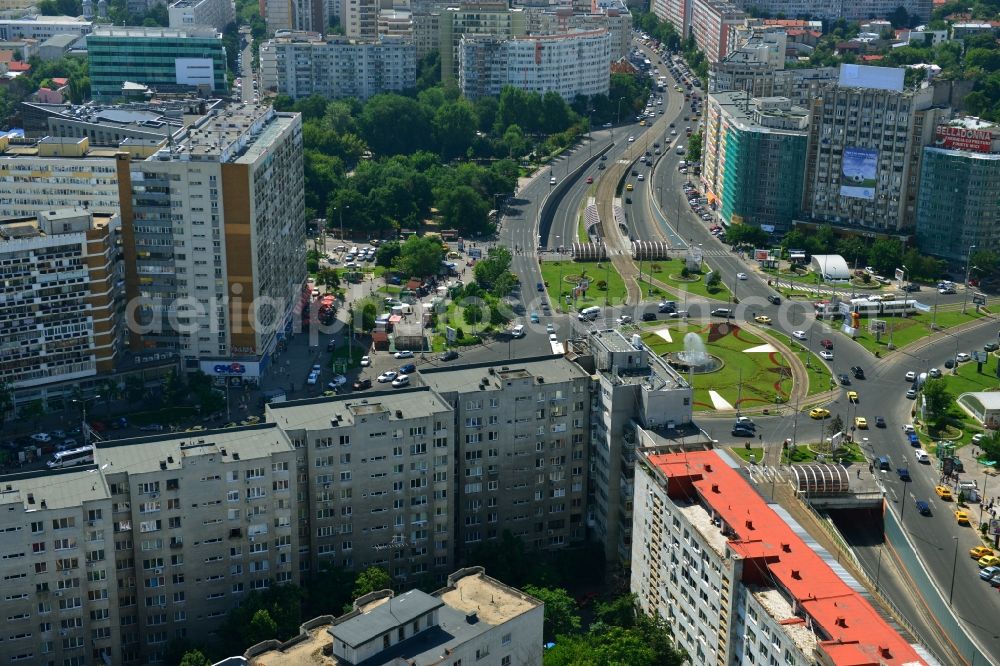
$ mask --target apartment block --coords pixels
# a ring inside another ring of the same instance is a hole
[[[250,592],[278,584],[299,582],[298,487],[298,454],[284,433],[273,425],[267,424],[246,429],[213,431],[196,435],[111,441],[99,444],[94,461],[105,472],[92,478],[106,480],[110,495],[113,544],[107,543],[108,557],[113,557],[118,597],[112,601],[121,616],[120,654],[115,654],[114,663],[163,664],[166,645],[171,639],[209,640],[233,607]]]
[[[262,88],[298,99],[317,94],[329,99],[354,98],[365,100],[379,93],[412,89],[416,83],[417,58],[413,41],[405,38],[384,36],[372,41],[358,41],[340,37],[327,38],[315,33],[283,33],[261,45],[260,50]]]
[[[589,96],[608,93],[610,82],[611,51],[609,34],[606,28],[594,31],[503,39],[492,37],[462,37],[459,48],[459,88],[466,98],[497,97],[505,85],[537,93],[557,92],[569,102],[579,95]]]
[[[397,9],[380,9],[377,18],[377,32],[378,36],[385,36],[406,39],[412,42],[414,39],[414,24],[412,14],[410,10]]]
[[[120,154],[117,161],[125,266],[125,284],[133,325],[129,348],[136,354],[178,353],[186,371],[200,369],[214,376],[221,362],[239,361],[242,377],[253,380],[263,373],[280,337],[291,328],[293,313],[305,281],[305,227],[301,121],[299,114],[274,112],[273,108],[241,104],[207,116],[145,160],[133,161]]]
[[[668,21],[674,26],[683,39],[688,37],[691,33],[694,0],[651,0],[650,9],[660,21]]]
[[[114,527],[111,495],[105,477],[91,472],[69,470],[46,475],[28,473],[3,477],[0,481],[0,531],[3,535],[0,558],[0,576],[4,582],[0,606],[5,622],[0,637],[0,655],[9,663],[99,663],[106,659],[121,664],[117,650],[123,632],[118,603],[118,573],[115,568]]]
[[[709,71],[709,92],[743,91],[756,98],[767,97],[786,97],[795,105],[809,107],[812,99],[819,96],[822,89],[838,80],[838,69],[833,67],[790,69],[775,69],[762,62],[743,59],[742,54],[738,51],[723,61],[711,65]]]
[[[589,496],[588,522],[594,540],[604,545],[606,561],[627,566],[632,553],[631,542],[633,479],[636,450],[641,431],[647,431],[651,437],[675,434],[678,428],[691,424],[693,390],[687,380],[658,356],[650,351],[637,339],[628,339],[616,330],[594,330],[586,340],[587,350],[577,350],[597,378],[592,397],[589,453],[591,490]]]
[[[482,567],[469,567],[449,575],[446,586],[430,594],[415,589],[397,596],[390,590],[374,592],[356,600],[351,612],[332,620],[328,616],[315,619],[303,625],[301,634],[276,649],[250,650],[244,656],[259,666],[309,662],[324,666],[349,663],[474,663],[486,666],[542,666],[543,603],[486,575]]]
[[[720,217],[725,224],[751,224],[772,232],[787,232],[800,213],[807,151],[809,110],[794,105],[786,97],[751,98],[744,92],[722,92],[708,94],[703,144],[702,184],[710,197],[720,202]]]
[[[496,38],[501,41],[527,35],[527,12],[521,8],[510,8],[505,0],[483,0],[479,2],[464,2],[458,7],[448,7],[440,12],[439,23],[439,43],[442,77],[443,82],[459,80],[461,58],[460,51],[463,37],[483,36]]]
[[[811,103],[809,154],[806,163],[804,210],[810,221],[867,231],[890,233],[912,231],[916,221],[916,201],[922,149],[933,141],[935,127],[948,111],[933,107],[933,88],[903,89],[903,69],[841,65],[839,83],[825,87]]]
[[[182,92],[197,90],[225,95],[228,91],[226,55],[220,34],[214,28],[192,27],[180,29],[168,28],[98,26],[87,39],[89,71],[93,97],[98,100],[109,100],[122,97],[123,82],[142,84],[161,92]]]
[[[379,0],[341,0],[341,11],[340,18],[346,37],[353,39],[370,40],[376,38],[378,34],[377,27],[377,20],[379,9]]]
[[[930,663],[887,623],[831,555],[801,539],[802,529],[782,510],[763,501],[725,452],[711,451],[661,454],[639,451],[635,474],[635,507],[632,549],[631,588],[642,610],[667,620],[678,646],[686,650],[694,664],[756,663],[789,665],[878,663],[924,665]]]
[[[39,15],[15,19],[0,19],[0,40],[23,39],[37,39],[40,43],[57,35],[73,35],[78,37],[90,34],[94,27],[92,22],[81,17],[69,16],[45,16]]]
[[[611,55],[613,61],[627,56],[630,50],[633,22],[633,17],[624,3],[618,0],[614,2],[600,3],[592,9],[589,2],[585,11],[571,11],[568,7],[550,8],[527,7],[527,30],[530,35],[547,35],[562,34],[578,31],[591,31],[605,29],[609,32]]]
[[[497,541],[505,529],[522,539],[528,549],[543,550],[580,542],[586,538],[587,446],[590,406],[590,376],[580,367],[560,357],[522,360],[507,365],[479,364],[453,369],[436,369],[421,374],[425,382],[453,407],[456,457],[455,501],[459,519],[455,531],[459,561],[479,544]]]
[[[377,565],[390,573],[399,584],[420,585],[431,581],[442,582],[453,568],[455,505],[454,419],[451,406],[436,394],[423,388],[389,394],[277,404],[268,407],[268,420],[278,424],[298,454],[298,472],[304,489],[299,498],[298,535],[302,544],[301,567],[315,571],[325,562],[354,571]]]
[[[845,0],[824,0],[820,2],[812,2],[808,0],[736,0],[736,4],[747,11],[752,7],[767,15],[798,16],[807,16],[828,21],[843,19],[850,21],[862,21],[874,18],[883,18],[889,15],[899,6],[904,7],[911,16],[916,16],[922,21],[929,21],[932,8],[931,0],[863,0],[859,2],[852,2]]]
[[[742,26],[746,17],[743,11],[735,5],[723,0],[690,0],[692,4],[691,33],[697,45],[701,49],[709,63],[720,61],[736,47],[735,34],[738,28]]]
[[[262,16],[264,17],[268,35],[273,35],[280,31],[302,31],[325,32],[329,22],[329,17],[337,14],[331,14],[325,0],[262,0]]]
[[[178,0],[168,6],[169,28],[186,28],[194,26],[205,27],[211,27],[219,31],[224,31],[227,25],[235,20],[235,15],[233,4],[228,0]]]
[[[0,382],[12,386],[16,406],[61,393],[70,394],[79,379],[113,371],[121,350],[124,334],[120,311],[124,295],[120,287],[123,272],[118,247],[120,239],[120,221],[117,214],[101,214],[79,209],[59,209],[39,213],[37,218],[0,219],[0,319],[4,333],[0,342]]]
[[[963,118],[938,126],[934,145],[923,148],[917,211],[916,238],[921,251],[944,259],[954,265],[964,265],[968,259],[969,247],[974,245],[978,251],[1000,251],[1000,135],[1000,126],[974,118]]]
[[[411,15],[413,26],[413,38],[416,50],[416,57],[418,62],[428,53],[440,51],[440,38],[442,7],[429,2],[412,2],[411,7]]]

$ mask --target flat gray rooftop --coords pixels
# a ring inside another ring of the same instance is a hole
[[[489,380],[491,388],[498,388],[498,379],[522,379],[534,376],[536,383],[560,383],[590,376],[586,372],[573,362],[560,355],[473,364],[463,366],[459,365],[423,370],[419,373],[427,386],[440,393],[448,393],[452,392],[465,393],[479,391],[479,387],[484,377]],[[493,369],[494,374],[490,375],[489,369]]]
[[[416,619],[421,616],[445,605],[440,599],[419,590],[411,590],[398,596],[392,597],[371,609],[341,623],[330,627],[328,631],[337,640],[356,648]]]
[[[106,499],[111,496],[103,475],[99,473],[96,467],[91,467],[49,472],[45,471],[36,471],[0,477],[0,506],[8,506],[20,504],[25,512],[29,512],[44,509],[48,510],[78,507],[89,501]]]
[[[331,420],[339,420],[339,427],[350,427],[358,419],[380,413],[389,413],[395,420],[418,418],[451,411],[451,407],[435,393],[421,387],[408,389],[367,392],[343,396],[286,402],[269,405],[266,412],[266,420],[279,424],[281,428],[288,430],[302,429],[315,430],[331,428]]]

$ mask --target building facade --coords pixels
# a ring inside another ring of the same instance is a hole
[[[917,212],[916,235],[918,245],[922,252],[941,258],[955,265],[964,265],[968,259],[969,247],[975,245],[978,251],[1000,252],[1000,130],[997,126],[970,119],[938,127],[936,146],[929,146],[923,149]]]
[[[597,31],[527,37],[503,40],[495,38],[463,37],[459,49],[459,87],[465,97],[475,99],[486,96],[498,96],[502,88],[509,85],[523,90],[541,93],[556,92],[569,102],[577,95],[589,96],[608,93],[610,82],[611,51],[609,33],[605,28]]]
[[[946,110],[933,107],[933,87],[904,91],[902,70],[842,64],[839,84],[827,86],[811,103],[809,154],[806,165],[804,213],[812,221],[873,232],[893,233],[913,229],[916,219],[916,201],[922,149],[933,141],[935,126]]]
[[[815,663],[886,662],[924,665],[928,663],[857,591],[858,583],[847,578],[831,556],[804,542],[788,514],[778,514],[732,466],[727,454],[711,451],[667,455],[642,451],[636,466],[631,588],[642,611],[662,617],[672,628],[676,644],[687,651],[693,663],[747,663],[804,666]]]
[[[67,16],[33,16],[24,18],[0,20],[0,40],[23,39],[36,39],[41,42],[57,35],[73,35],[78,37],[90,34],[94,27],[92,22],[81,17]]]
[[[575,12],[566,6],[552,9],[527,8],[527,30],[530,35],[545,35],[562,34],[578,31],[590,31],[607,29],[610,40],[610,47],[613,61],[627,56],[630,49],[633,23],[632,16],[627,7],[619,1],[604,6],[598,5],[592,13],[589,6],[585,12]]]
[[[651,0],[650,9],[660,21],[669,21],[676,29],[683,40],[691,34],[691,27],[693,11],[693,0]]]
[[[228,93],[226,55],[220,34],[213,28],[183,28],[98,27],[88,38],[88,60],[92,94],[95,99],[108,100],[122,97],[123,82],[144,84],[161,92],[199,90],[223,95]]]
[[[787,232],[800,213],[808,138],[809,110],[795,106],[786,98],[750,98],[743,92],[709,93],[704,132],[702,183],[709,196],[720,202],[720,217],[724,224],[750,224],[781,233]]]
[[[228,0],[178,0],[169,6],[168,10],[169,26],[173,28],[186,28],[194,26],[205,27],[211,27],[221,32],[235,19],[233,4]]]
[[[266,26],[268,35],[273,35],[277,32],[286,30],[299,31],[325,32],[329,22],[329,17],[338,14],[330,14],[328,3],[323,0],[264,0],[262,11]]]
[[[716,62],[726,57],[736,47],[736,31],[742,26],[746,16],[737,6],[724,0],[689,0],[692,4],[691,33],[697,45],[701,49],[709,63]]]
[[[39,397],[42,388],[65,382],[64,392],[69,393],[75,380],[113,371],[121,349],[124,336],[119,310],[123,306],[122,267],[118,246],[120,239],[120,221],[117,214],[95,214],[83,208],[48,210],[38,214],[37,219],[28,218],[0,220],[0,309],[4,333],[0,346],[0,383],[8,384],[13,390],[16,405],[30,403]]]
[[[398,37],[381,37],[373,41],[357,41],[344,38],[325,38],[313,33],[286,33],[266,42],[260,48],[261,78],[262,88],[297,99],[316,94],[331,99],[353,97],[363,101],[379,93],[391,91],[399,92],[413,88],[416,83],[416,51],[412,40]]]
[[[507,3],[501,0],[484,0],[480,2],[464,2],[458,7],[448,7],[440,12],[439,20],[439,46],[443,81],[458,81],[460,72],[461,44],[463,37],[483,36],[496,38],[501,41],[527,35],[527,14],[522,8],[510,8]]]
[[[305,227],[301,116],[275,112],[269,107],[242,105],[206,117],[146,160],[133,161],[120,154],[116,161],[124,243],[126,293],[132,308],[130,347],[135,354],[177,353],[186,371],[201,369],[213,375],[218,361],[241,361],[241,376],[252,380],[263,373],[279,339],[291,328],[293,310],[298,303],[305,278]]]
[[[375,39],[378,34],[378,20],[379,4],[378,0],[341,0],[341,11],[340,18],[346,37],[353,39],[368,40]]]
[[[922,21],[929,21],[933,7],[931,0],[864,0],[860,2],[851,2],[847,0],[824,0],[820,2],[811,2],[807,0],[736,0],[736,4],[745,9],[755,8],[766,15],[804,16],[831,21],[842,19],[849,21],[863,21],[874,18],[883,18],[891,14],[897,7],[901,6],[906,9],[909,15],[917,17]]]

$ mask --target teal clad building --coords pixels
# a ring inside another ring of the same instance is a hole
[[[793,105],[787,98],[749,98],[745,92],[710,93],[704,141],[702,179],[706,190],[717,203],[721,220],[725,224],[751,224],[779,233],[789,231],[792,221],[801,211],[808,143],[808,110]]]
[[[217,95],[227,94],[227,77],[226,54],[220,33],[211,28],[196,28],[98,27],[87,39],[89,73],[93,98],[106,101],[122,97],[122,86],[125,81],[145,85],[159,92],[169,92],[195,90]]]
[[[917,209],[916,237],[918,246],[921,251],[959,265],[965,265],[970,246],[975,245],[977,250],[989,250],[1000,254],[1000,152],[991,153],[932,147],[925,147],[923,151]],[[998,131],[996,144],[1000,144],[1000,131]]]

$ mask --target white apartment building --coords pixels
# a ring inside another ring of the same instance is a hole
[[[804,209],[811,221],[880,232],[893,233],[914,228],[916,219],[916,203],[922,148],[933,143],[935,126],[947,111],[933,106],[933,87],[904,91],[902,69],[841,64],[839,83],[825,87],[810,103],[811,117],[804,200]]]
[[[709,63],[716,62],[726,57],[736,46],[736,32],[744,23],[746,16],[737,6],[724,0],[690,0],[692,4],[691,32],[697,45],[701,49]]]
[[[0,217],[8,218],[29,217],[41,212],[54,209],[81,206],[93,211],[113,212],[118,210],[118,181],[115,161],[116,149],[91,149],[89,139],[78,139],[47,137],[37,140],[19,140],[0,136]]]
[[[370,40],[376,38],[378,34],[377,25],[377,18],[379,10],[379,0],[340,0],[341,6],[340,20],[346,36],[352,39]]]
[[[37,219],[31,218],[0,220],[0,327],[4,332],[0,339],[0,383],[11,385],[16,406],[71,393],[80,379],[113,371],[123,342],[123,331],[118,310],[122,305],[122,264],[119,254],[120,220],[117,214],[95,214],[82,209],[59,209],[37,214]]]
[[[168,6],[169,28],[185,28],[195,26],[209,26],[223,32],[228,24],[235,20],[235,14],[232,2],[228,0],[178,0]]]
[[[930,663],[882,618],[858,590],[859,584],[846,576],[833,557],[799,537],[801,530],[781,508],[767,504],[739,473],[726,453],[711,451],[665,454],[639,451],[635,473],[635,506],[631,566],[631,589],[644,613],[660,615],[673,629],[674,641],[698,664],[752,663],[803,666],[810,664],[873,663],[925,665]]]
[[[571,11],[569,7],[548,8],[526,7],[528,33],[534,35],[563,34],[581,30],[586,31],[598,30],[604,28],[608,30],[610,38],[611,58],[615,61],[629,54],[632,36],[633,18],[627,7],[619,0],[605,4],[598,4],[592,12],[589,3],[586,11],[579,12]]]
[[[422,379],[454,408],[456,456],[456,502],[461,519],[455,530],[459,560],[479,544],[497,542],[504,530],[509,530],[531,550],[558,548],[586,539],[587,456],[591,378],[582,368],[558,356],[519,360],[508,365],[485,363],[452,369],[441,368],[421,373]]]
[[[465,2],[456,7],[448,7],[441,11],[438,17],[439,33],[439,46],[443,81],[455,81],[459,80],[461,42],[463,38],[477,36],[495,37],[499,42],[527,35],[527,11],[519,7],[509,7],[505,0],[481,0],[477,2]]]
[[[430,594],[415,589],[396,596],[391,590],[374,592],[356,600],[350,612],[331,621],[330,616],[318,618],[304,624],[300,635],[275,649],[252,649],[244,655],[258,664],[297,663],[308,661],[326,666],[345,663],[388,663],[395,661],[410,663],[475,663],[484,666],[542,666],[543,605],[540,601],[485,575],[483,567],[470,567],[456,572],[448,577],[446,586]]]
[[[336,37],[324,38],[316,33],[282,33],[260,46],[261,80],[264,89],[297,99],[314,95],[335,99],[351,97],[364,100],[382,92],[412,89],[416,83],[416,51],[412,40],[398,37],[381,37],[373,41],[359,41]]]
[[[213,375],[220,361],[239,361],[243,378],[257,378],[283,333],[291,327],[294,308],[298,304],[305,279],[305,233],[301,117],[297,114],[275,112],[271,107],[239,104],[206,116],[148,159],[134,162],[119,154],[117,162],[126,267],[126,292],[135,326],[130,325],[132,351],[138,354],[169,352],[179,354],[185,370],[201,369]]]
[[[770,15],[799,16],[808,16],[813,18],[834,21],[842,18],[849,21],[863,21],[874,18],[884,18],[900,6],[904,7],[911,16],[917,16],[923,21],[929,21],[932,8],[931,0],[863,0],[859,2],[851,2],[847,0],[824,0],[820,2],[812,2],[808,0],[735,0],[735,4],[745,9],[754,7]]]
[[[51,16],[33,15],[17,19],[0,19],[0,40],[23,39],[36,39],[40,41],[44,41],[56,35],[68,34],[78,36],[83,36],[91,33],[93,28],[92,22],[81,17],[69,16]]]
[[[640,341],[627,339],[618,330],[595,330],[590,332],[587,342],[598,384],[594,389],[591,407],[590,451],[592,496],[588,519],[595,540],[604,545],[606,560],[627,566],[631,553],[630,538],[633,489],[632,480],[636,448],[647,439],[654,439],[691,423],[693,411],[693,390],[686,380],[658,356],[650,352]]]
[[[609,32],[605,29],[553,35],[532,36],[503,40],[493,37],[462,37],[459,49],[459,87],[466,98],[475,99],[486,96],[498,96],[502,88],[509,85],[527,91],[541,93],[556,92],[569,102],[577,95],[589,96],[609,93],[611,54]]]

